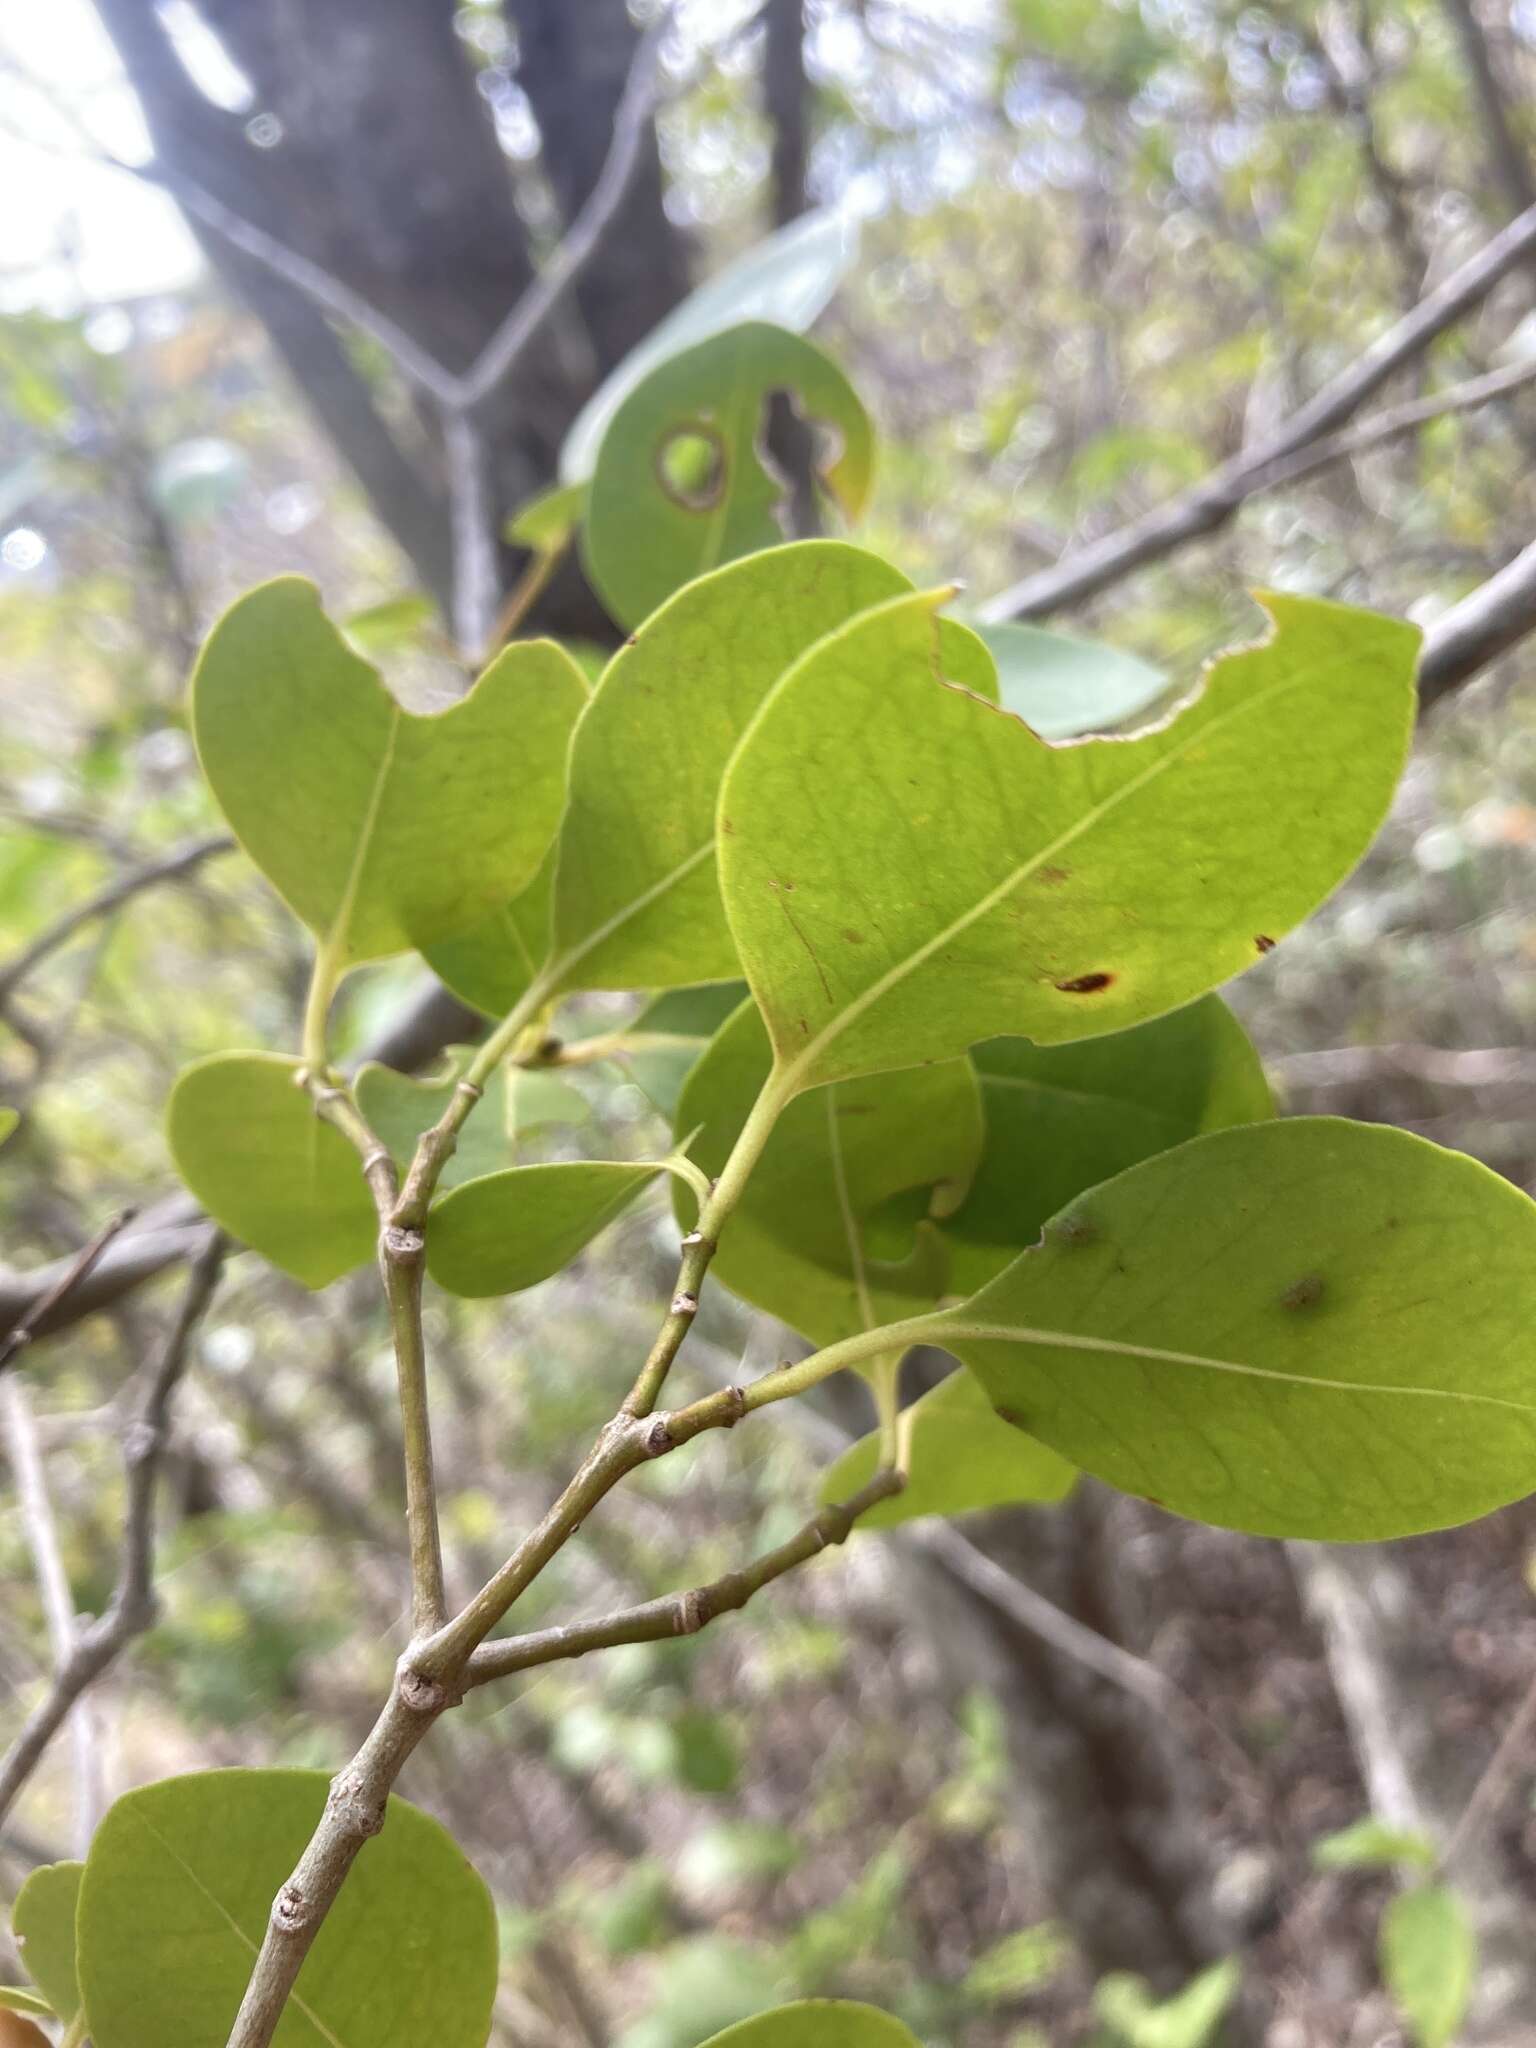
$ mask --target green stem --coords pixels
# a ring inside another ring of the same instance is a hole
[[[879,1463],[881,1467],[904,1468],[899,1426],[899,1392],[900,1370],[905,1352],[896,1350],[879,1355],[864,1368],[875,1400],[879,1435]]]
[[[301,1044],[301,1056],[305,1066],[318,1076],[323,1076],[327,1068],[327,1026],[331,1004],[344,971],[344,964],[331,939],[325,939],[318,945],[306,1001]]]
[[[82,2008],[70,2025],[67,2031],[60,2041],[59,2048],[82,2048],[87,2039],[87,2016]]]
[[[671,1366],[696,1315],[703,1282],[722,1232],[790,1096],[775,1068],[763,1086],[722,1171],[700,1210],[698,1226],[684,1238],[677,1285],[667,1316],[623,1406],[623,1414],[641,1418],[653,1412]]]
[[[406,1493],[406,1513],[412,1589],[413,1640],[430,1635],[440,1629],[448,1615],[436,1494],[422,1322],[423,1234],[390,1224],[380,1234],[380,1260],[395,1349]]]

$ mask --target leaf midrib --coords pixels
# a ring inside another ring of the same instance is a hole
[[[953,1319],[943,1311],[932,1322],[941,1342],[952,1338],[1097,1352],[1266,1380],[1311,1391],[1350,1393],[1384,1397],[1411,1396],[1493,1408],[1536,1417],[1536,1404],[1463,1389],[1361,1382],[1317,1377],[1223,1359],[1118,1340],[1021,1325],[975,1323]]]

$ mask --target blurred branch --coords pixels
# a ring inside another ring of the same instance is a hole
[[[859,1517],[883,1500],[901,1492],[903,1476],[887,1468],[845,1503],[824,1507],[795,1536],[748,1565],[710,1583],[660,1597],[601,1619],[558,1626],[520,1637],[485,1644],[471,1656],[464,1683],[472,1687],[537,1666],[573,1658],[618,1645],[667,1640],[693,1635],[724,1614],[742,1609],[757,1592],[829,1547],[844,1543]]]
[[[68,911],[48,927],[8,964],[0,967],[0,1008],[6,1003],[26,976],[92,920],[108,915],[145,890],[164,882],[182,879],[211,858],[234,849],[235,841],[231,835],[221,833],[201,838],[157,860],[132,869]]]
[[[31,1558],[51,1646],[56,1678],[44,1707],[58,1698],[58,1711],[47,1716],[46,1742],[67,1717],[79,1690],[63,1691],[62,1677],[73,1661],[78,1642],[72,1594],[27,1389],[13,1377],[0,1384],[0,1424],[11,1469],[24,1539]],[[74,1846],[76,1855],[85,1854],[101,1807],[96,1731],[77,1718],[74,1728]],[[42,1744],[27,1746],[25,1768],[12,1769],[10,1755],[0,1765],[0,1820],[41,1752]],[[20,1752],[28,1731],[25,1727],[15,1749]]]
[[[170,1404],[184,1371],[193,1335],[212,1301],[228,1249],[227,1240],[214,1231],[193,1267],[183,1300],[138,1413],[123,1437],[126,1491],[122,1545],[116,1584],[106,1611],[78,1633],[66,1578],[49,1603],[55,1643],[56,1669],[52,1685],[0,1761],[0,1821],[4,1817],[55,1735],[83,1694],[136,1636],[145,1632],[157,1617],[153,1577],[156,1497],[160,1467],[167,1441]],[[30,1497],[23,1488],[23,1459],[15,1462],[18,1492],[35,1515],[42,1478],[40,1459],[27,1475]],[[19,1385],[8,1385],[3,1392],[13,1418],[26,1393]]]
[[[978,607],[983,622],[1040,617],[1090,597],[1226,524],[1275,469],[1345,424],[1391,377],[1423,354],[1443,332],[1483,300],[1502,278],[1536,251],[1536,208],[1533,204],[1368,347],[1258,447],[1241,450],[1188,490],[1046,569],[1030,575]]]
[[[1416,1044],[1397,1043],[1330,1048],[1283,1055],[1265,1062],[1281,1079],[1313,1087],[1360,1084],[1397,1074],[1434,1085],[1473,1087],[1504,1084],[1529,1085],[1536,1077],[1536,1052],[1520,1048],[1491,1048],[1444,1050]]]
[[[1436,620],[1426,632],[1420,659],[1419,680],[1421,710],[1429,707],[1474,676],[1536,628],[1536,543],[1530,544],[1509,563]]]
[[[1504,87],[1499,78],[1492,52],[1472,0],[1442,0],[1443,10],[1450,20],[1461,46],[1476,103],[1477,112],[1493,166],[1510,206],[1518,211],[1536,204],[1536,181],[1525,150],[1515,132]]]
[[[0,1279],[0,1320],[6,1325],[6,1334],[0,1340],[0,1374],[39,1331],[48,1327],[50,1317],[67,1306],[76,1307],[90,1277],[99,1268],[107,1248],[132,1219],[134,1211],[127,1208],[109,1219],[80,1251],[27,1278],[29,1292],[24,1306],[7,1316],[4,1281]]]

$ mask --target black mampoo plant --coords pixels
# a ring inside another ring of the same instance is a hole
[[[535,507],[526,530],[551,555],[578,538],[594,583],[631,637],[596,680],[552,642],[512,640],[456,706],[428,717],[403,709],[296,579],[254,590],[211,633],[192,685],[192,725],[206,778],[242,845],[316,939],[304,1041],[292,1054],[234,1050],[189,1068],[169,1104],[170,1145],[187,1184],[226,1232],[315,1288],[377,1257],[398,1363],[414,1615],[393,1688],[361,1750],[337,1773],[217,1770],[150,1785],[111,1809],[86,1860],[34,1876],[15,1913],[37,1990],[4,1995],[106,2048],[248,2048],[316,2041],[482,2048],[497,1981],[489,1894],[438,1824],[390,1795],[408,1755],[471,1690],[544,1663],[698,1630],[854,1527],[1066,1494],[1080,1469],[1188,1516],[1272,1536],[1383,1539],[1478,1517],[1536,1480],[1536,1209],[1476,1163],[1396,1131],[1323,1118],[1276,1121],[1256,1054],[1215,990],[1283,940],[1352,870],[1385,816],[1411,735],[1418,636],[1399,622],[1309,599],[1265,597],[1269,628],[1171,707],[1113,658],[1066,718],[1049,635],[983,637],[877,556],[838,539],[775,544],[775,487],[755,448],[763,395],[786,383],[843,437],[826,488],[851,517],[868,485],[869,428],[841,374],[807,342],[754,321],[680,353],[635,387],[610,419],[591,479]],[[681,1240],[676,1292],[626,1397],[545,1514],[458,1612],[445,1597],[422,1293],[505,1296],[559,1272],[619,1211],[667,1183]],[[850,1369],[868,1380],[877,1427],[824,1477],[821,1504],[795,1537],[712,1583],[596,1619],[507,1634],[518,1600],[626,1474]],[[412,949],[494,1024],[433,1083],[332,1065],[327,1017],[350,968]],[[523,1133],[568,1114],[561,1067],[629,1062],[676,1122],[666,1158],[518,1163]],[[666,1382],[711,1276],[800,1331],[816,1348],[763,1377],[669,1409]],[[871,2008],[809,2000],[719,2035],[734,2048],[911,2048],[906,2028]],[[629,1026],[569,1040],[560,1006],[591,990],[644,995]],[[1391,1939],[1419,1954],[1453,1906],[1429,1885],[1404,1895]],[[903,1407],[901,1361],[917,1345],[949,1352],[960,1369]]]

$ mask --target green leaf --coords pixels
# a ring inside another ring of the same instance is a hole
[[[73,2021],[81,2003],[76,1961],[76,1916],[83,1864],[68,1860],[34,1870],[18,1891],[10,1919],[17,1947],[28,1974],[47,2002],[47,2008],[65,2022]]]
[[[1078,1474],[1062,1457],[998,1416],[975,1376],[962,1366],[902,1411],[898,1424],[908,1478],[904,1491],[861,1515],[858,1530],[890,1528],[933,1514],[949,1515],[999,1506],[1060,1501],[1070,1490]],[[822,1478],[821,1499],[829,1504],[846,1501],[872,1480],[879,1466],[879,1437],[872,1432],[845,1451]]]
[[[81,1982],[95,2048],[223,2048],[278,1889],[285,1882],[324,1808],[328,1779],[311,1771],[219,1770],[161,1781],[118,1799],[96,1833],[86,1865],[79,1904]],[[490,1894],[446,1831],[421,1811],[392,1796],[383,1832],[366,1844],[311,1948],[273,2040],[283,2048],[483,2048],[489,2031],[498,1973],[496,1923]]]
[[[352,612],[341,621],[341,630],[350,644],[366,657],[413,645],[430,636],[435,626],[436,608],[429,596],[412,593]]]
[[[1123,2048],[1207,2048],[1241,1983],[1240,1965],[1229,1958],[1203,1970],[1170,1999],[1159,2002],[1152,1997],[1142,1979],[1121,1971],[1104,1977],[1095,1988],[1094,2006]]]
[[[1448,2048],[1463,2021],[1473,1985],[1477,1942],[1463,1904],[1455,1892],[1441,1885],[1425,1885],[1397,1894],[1384,1909],[1378,1938],[1383,1982],[1406,2019],[1419,2048]]]
[[[166,1131],[175,1165],[187,1187],[227,1232],[311,1288],[320,1288],[373,1257],[379,1226],[357,1153],[345,1138],[317,1115],[307,1095],[295,1083],[299,1062],[265,1052],[234,1052],[203,1059],[182,1071],[171,1092]]]
[[[464,930],[523,889],[539,868],[559,819],[570,730],[589,692],[574,662],[551,642],[519,642],[503,650],[463,701],[429,717],[407,712],[325,617],[312,584],[286,576],[241,598],[216,625],[202,652],[191,691],[193,728],[205,775],[243,846],[286,901],[343,964],[381,957]]]
[[[978,1958],[967,1973],[961,1988],[970,1999],[990,2004],[1006,2002],[1035,1991],[1061,1973],[1072,1957],[1072,1942],[1063,1928],[1055,1922],[1044,1921],[1005,1937]]]
[[[565,988],[657,988],[739,976],[739,968],[719,897],[715,868],[716,808],[722,774],[739,739],[771,688],[809,646],[859,612],[906,589],[905,579],[877,557],[838,541],[807,541],[771,550],[708,575],[677,594],[611,662],[572,739],[568,809],[561,831],[554,917],[555,949]]]
[[[708,338],[659,364],[622,400],[606,428],[591,481],[581,546],[588,577],[614,619],[631,630],[687,581],[728,561],[771,547],[784,537],[778,514],[785,484],[765,463],[761,449],[766,403],[775,392],[788,391],[806,419],[836,430],[840,452],[820,470],[818,478],[846,521],[857,520],[868,494],[873,454],[872,427],[856,392],[835,363],[814,345],[781,327],[751,320]]]
[[[585,484],[578,483],[553,486],[536,494],[524,503],[505,526],[505,537],[512,543],[540,554],[558,553],[572,541],[583,512],[586,496]]]
[[[828,1999],[811,1999],[787,2005],[737,2024],[712,2037],[703,2048],[918,2048],[914,2035],[896,2019],[867,2005]]]
[[[461,1130],[456,1147],[438,1182],[443,1191],[511,1166],[519,1138],[543,1126],[580,1123],[590,1114],[587,1101],[570,1083],[550,1073],[523,1070],[503,1064],[489,1077],[481,1100]],[[422,1133],[436,1123],[453,1096],[456,1080],[469,1055],[464,1048],[449,1048],[449,1070],[440,1078],[420,1080],[373,1062],[365,1063],[355,1076],[354,1095],[363,1116],[402,1169],[407,1167]]]
[[[579,483],[592,473],[606,429],[623,400],[658,364],[714,334],[747,319],[764,318],[799,333],[809,327],[824,308],[858,251],[857,219],[842,208],[825,208],[807,214],[767,237],[717,273],[665,317],[610,373],[578,414],[562,446],[558,471],[565,484]]]
[[[0,1145],[4,1142],[16,1128],[19,1122],[19,1112],[8,1106],[0,1106]]]
[[[935,1306],[945,1291],[947,1260],[930,1218],[952,1204],[969,1179],[981,1150],[982,1129],[975,1077],[968,1061],[954,1060],[908,1071],[864,1077],[801,1097],[782,1113],[720,1240],[713,1274],[746,1299],[823,1343]],[[689,1153],[708,1175],[718,1175],[770,1070],[771,1058],[761,1015],[749,1000],[722,1028],[684,1086],[675,1122],[678,1134],[698,1130]],[[687,1220],[686,1200],[679,1191],[677,1213]]]
[[[1310,1857],[1315,1867],[1326,1870],[1377,1867],[1431,1869],[1437,1860],[1436,1845],[1421,1833],[1392,1827],[1370,1815],[1315,1842]]]
[[[1247,1126],[1198,1138],[1092,1189],[1047,1228],[1044,1240],[968,1301],[910,1326],[906,1341],[944,1344],[977,1373],[998,1410],[1088,1472],[1190,1517],[1263,1535],[1375,1541],[1470,1520],[1531,1491],[1536,1470],[1536,1205],[1478,1163],[1398,1131],[1322,1117]]]
[[[949,1056],[1005,1032],[1049,1044],[1106,1034],[1176,1008],[1249,965],[1336,887],[1364,851],[1387,809],[1410,736],[1416,632],[1400,623],[1314,601],[1268,598],[1275,634],[1217,664],[1198,698],[1174,721],[1136,738],[1047,746],[1018,721],[937,680],[934,611],[943,593],[900,598],[859,617],[804,655],[765,702],[733,758],[721,792],[721,887],[741,961],[768,1019],[784,1090]]]
[[[53,2009],[46,2000],[23,1987],[6,1986],[0,1985],[0,2010],[28,2016],[47,2017],[53,2016]]]
[[[489,1017],[498,1019],[508,1014],[529,990],[549,951],[552,892],[557,843],[552,843],[536,875],[515,898],[490,912],[465,931],[421,948],[425,960],[454,994]]]
[[[1019,1038],[990,1040],[974,1050],[987,1133],[985,1149],[966,1201],[942,1226],[951,1251],[951,1291],[970,1293],[1038,1239],[1046,1221],[1083,1190],[1203,1132],[1269,1118],[1273,1106],[1261,1064],[1242,1027],[1218,997],[1213,994],[1169,1015],[1109,1036],[1042,1048]]]
[[[666,1118],[674,1119],[684,1081],[720,1026],[738,1009],[747,994],[744,983],[730,982],[669,989],[651,1000],[628,1028],[625,1036],[634,1041],[634,1049],[625,1052],[624,1061],[635,1083]]]
[[[674,1745],[674,1773],[679,1783],[700,1794],[717,1795],[733,1791],[741,1775],[741,1749],[726,1719],[703,1708],[685,1708],[673,1717],[670,1729]]]
[[[662,1171],[656,1163],[580,1161],[547,1163],[511,1169],[463,1184],[448,1194],[433,1210],[427,1250],[428,1272],[451,1294],[473,1298],[503,1295],[528,1288],[560,1271]]]
[[[1133,654],[1025,624],[1007,623],[976,628],[997,663],[1003,708],[1021,718],[1043,739],[1056,741],[1105,732],[1126,724],[1157,702],[1171,687],[1166,674]]]

